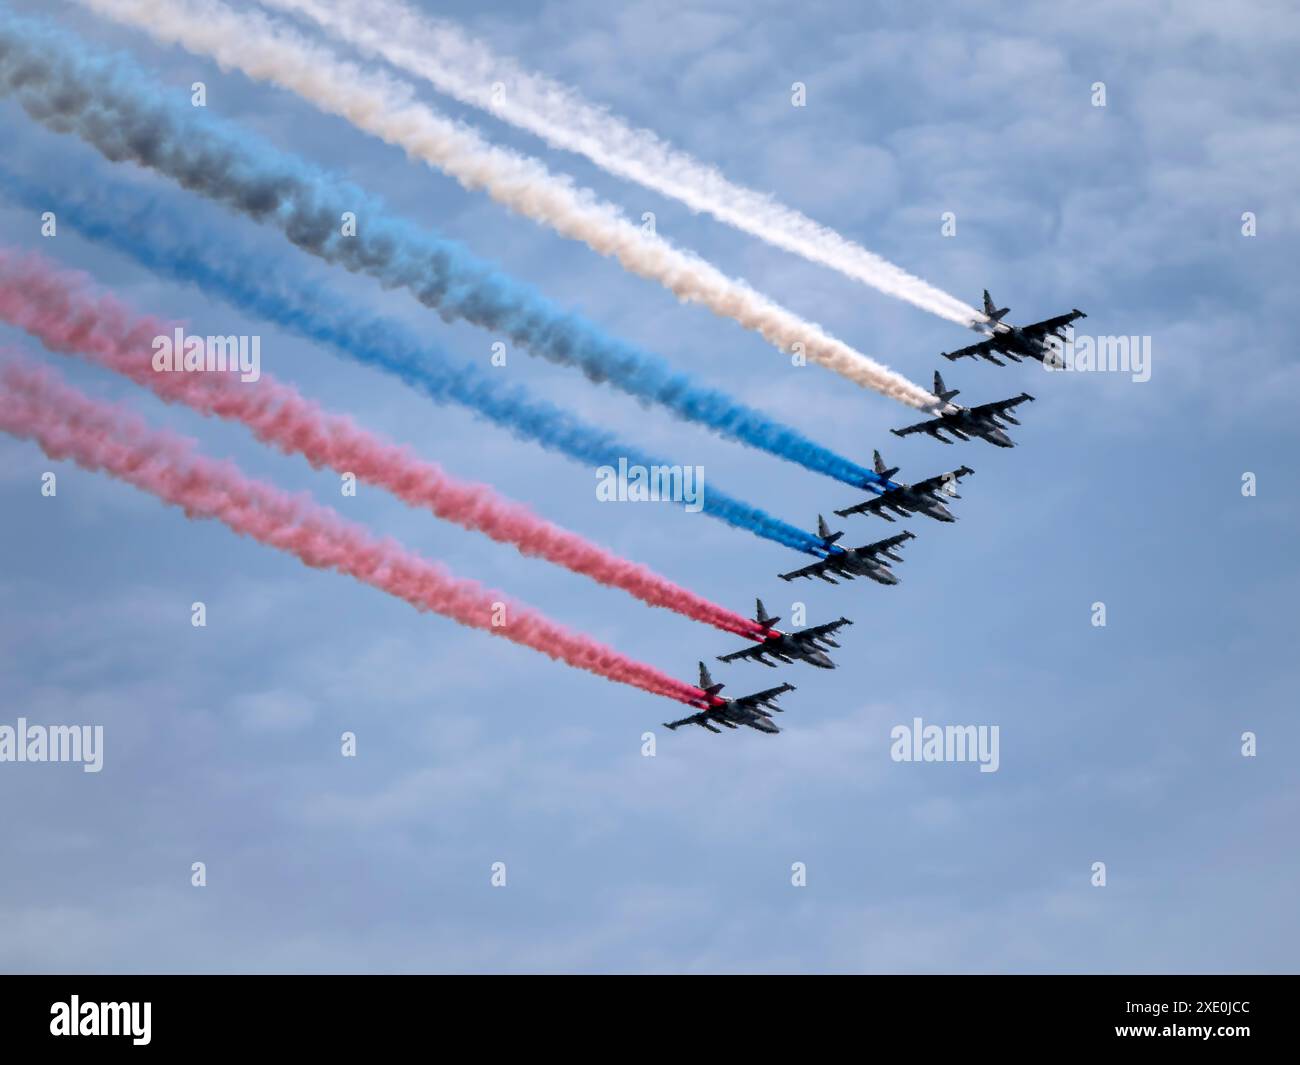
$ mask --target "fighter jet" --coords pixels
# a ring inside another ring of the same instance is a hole
[[[996,308],[989,292],[984,290],[984,311],[989,321],[971,327],[988,333],[988,339],[953,352],[943,352],[944,357],[952,361],[964,357],[979,357],[1000,366],[1006,365],[992,353],[997,352],[1016,362],[1028,357],[1042,362],[1046,359],[1051,366],[1058,353],[1048,341],[1048,336],[1064,340],[1066,327],[1076,320],[1087,316],[1076,308],[1070,313],[1020,327],[1001,321],[1010,308]]]
[[[753,637],[761,641],[756,645],[718,657],[718,661],[727,662],[749,658],[775,669],[776,664],[770,658],[789,664],[799,658],[819,668],[832,669],[836,666],[826,653],[826,647],[840,647],[831,635],[844,626],[853,624],[849,619],[842,617],[836,621],[791,633],[782,633],[772,628],[781,618],[767,615],[763,603],[758,599],[755,620],[766,635]]]
[[[890,538],[852,549],[832,548],[832,553],[815,563],[792,572],[778,575],[784,580],[816,577],[829,583],[838,584],[834,577],[841,577],[850,581],[859,576],[865,576],[882,584],[893,585],[900,582],[883,559],[902,561],[902,557],[893,552],[905,541],[915,537],[915,533],[908,531]]]
[[[671,730],[689,724],[695,724],[715,733],[722,732],[718,725],[734,730],[742,725],[770,734],[777,734],[780,730],[771,719],[769,710],[782,711],[775,701],[782,693],[795,690],[794,686],[787,683],[771,689],[734,699],[722,698],[717,694],[725,685],[713,681],[704,663],[699,662],[700,675],[699,686],[702,693],[699,712],[671,723],[665,721],[664,726]]]
[[[889,512],[902,516],[918,512],[941,522],[953,522],[957,518],[944,506],[943,498],[956,499],[961,497],[955,492],[955,486],[962,476],[973,474],[974,470],[964,465],[958,469],[934,476],[911,485],[894,483],[889,479],[898,472],[898,467],[886,468],[878,450],[873,455],[876,472],[891,485],[884,492],[846,509],[834,511],[837,516],[844,517],[859,513],[867,515],[876,514],[890,522],[897,520]]]
[[[1010,448],[1015,445],[1004,431],[1002,423],[1020,425],[1019,421],[1007,412],[1024,401],[1033,401],[1034,397],[1026,393],[1000,401],[969,408],[950,402],[960,391],[946,389],[940,373],[934,374],[934,392],[945,405],[944,412],[934,419],[891,431],[900,438],[917,432],[923,432],[945,443],[953,443],[941,434],[945,431],[962,440],[977,436],[996,446]]]

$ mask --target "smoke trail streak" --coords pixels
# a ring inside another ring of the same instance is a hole
[[[36,441],[51,459],[69,458],[88,470],[105,472],[182,509],[187,517],[219,519],[235,532],[290,553],[309,566],[336,570],[412,604],[419,610],[438,613],[467,626],[509,639],[577,668],[686,703],[702,696],[699,690],[556,623],[531,608],[510,601],[473,581],[461,578],[390,540],[380,540],[304,496],[294,496],[243,475],[233,464],[204,458],[194,452],[191,442],[170,432],[150,430],[140,418],[122,409],[103,405],[67,386],[47,370],[11,362],[0,369],[0,431]],[[506,625],[492,624],[500,603],[504,603]]]
[[[84,236],[125,253],[155,273],[197,286],[247,312],[330,348],[345,358],[383,370],[435,401],[460,404],[525,440],[592,466],[617,466],[620,458],[647,468],[672,464],[644,453],[517,386],[502,385],[499,376],[472,364],[453,362],[450,355],[398,321],[377,316],[333,293],[301,280],[294,265],[199,228],[186,216],[167,207],[150,194],[121,183],[65,184],[52,175],[37,186],[0,167],[0,186],[8,196],[41,211],[54,201]],[[703,514],[808,554],[823,555],[817,540],[809,534],[711,486],[703,494]]]
[[[758,333],[783,352],[801,351],[811,360],[860,385],[916,408],[933,403],[930,393],[693,255],[629,222],[614,206],[597,200],[592,192],[549,173],[540,161],[488,144],[470,127],[444,118],[413,98],[410,85],[366,72],[261,14],[235,12],[216,0],[79,0],[94,11],[144,30],[161,42],[175,44],[260,80],[291,90],[324,111],[344,117],[356,126],[457,179],[466,189],[486,191],[497,202],[617,260],[628,271],[663,285],[685,302],[697,303]]]
[[[677,415],[850,484],[878,483],[879,477],[714,389],[705,388],[657,357],[611,337],[581,316],[563,311],[531,287],[506,276],[459,245],[386,214],[379,203],[363,191],[186,104],[143,77],[138,67],[127,59],[90,53],[76,40],[47,24],[0,11],[0,94],[11,93],[34,119],[57,131],[76,133],[112,161],[132,161],[166,175],[181,185],[281,230],[296,246],[327,261],[375,277],[388,288],[403,287],[447,320],[459,318],[497,331],[555,363],[578,366],[594,382],[606,381],[644,401],[663,404]],[[359,218],[358,233],[345,237],[338,222],[346,210]]]
[[[81,354],[149,389],[166,401],[183,403],[202,413],[242,422],[261,441],[307,458],[314,468],[327,467],[384,488],[412,506],[425,508],[440,517],[615,588],[621,588],[651,606],[661,607],[746,637],[758,630],[753,622],[682,588],[644,566],[622,558],[532,513],[527,507],[502,497],[487,485],[455,480],[438,467],[357,427],[349,418],[326,413],[291,387],[264,375],[255,383],[245,383],[228,373],[157,372],[152,365],[153,339],[172,337],[182,324],[137,315],[110,295],[92,292],[86,276],[60,270],[44,258],[0,247],[0,318],[29,332],[53,352]]]
[[[967,326],[987,320],[981,312],[767,195],[732,183],[718,170],[673,147],[648,130],[636,128],[562,84],[526,70],[512,58],[498,56],[450,22],[428,18],[396,0],[263,0],[267,5],[308,16],[337,37],[431,83],[437,90],[539,136],[552,146],[583,155],[605,171],[647,187],[769,243],[823,265],[945,319]]]

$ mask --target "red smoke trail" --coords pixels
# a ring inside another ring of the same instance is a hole
[[[703,695],[699,690],[556,623],[469,580],[457,577],[390,540],[380,540],[304,496],[293,496],[242,474],[232,463],[212,461],[195,453],[190,441],[168,432],[152,430],[132,413],[97,402],[61,382],[53,373],[34,366],[9,362],[0,367],[0,431],[36,441],[51,459],[69,458],[86,469],[106,472],[183,509],[189,518],[216,518],[238,533],[293,554],[310,567],[334,569],[424,609],[527,646],[578,668],[689,704]],[[494,610],[503,602],[505,625],[493,626]]]
[[[36,336],[50,351],[80,353],[152,390],[166,401],[185,404],[203,413],[242,422],[261,440],[286,453],[300,453],[315,467],[353,473],[362,481],[383,487],[410,505],[427,508],[436,515],[608,585],[621,588],[642,601],[753,639],[760,630],[752,621],[692,593],[641,565],[617,556],[582,537],[549,522],[483,484],[455,480],[437,466],[356,426],[349,418],[327,413],[292,387],[264,375],[256,382],[243,382],[232,372],[157,372],[152,364],[154,338],[173,336],[179,324],[137,315],[110,295],[93,292],[83,274],[64,271],[40,256],[0,249],[0,317]]]

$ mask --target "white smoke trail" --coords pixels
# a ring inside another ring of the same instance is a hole
[[[261,0],[269,6],[305,15],[339,38],[431,83],[439,91],[541,137],[552,146],[581,154],[606,171],[656,191],[778,247],[828,267],[943,318],[967,326],[987,320],[981,312],[765,194],[731,183],[716,169],[669,145],[649,130],[635,128],[561,83],[528,71],[511,58],[498,56],[450,22],[428,18],[395,0]]]
[[[80,0],[95,11],[144,30],[160,41],[177,44],[251,77],[290,89],[322,110],[342,116],[357,126],[456,178],[466,188],[484,190],[498,202],[620,262],[628,271],[658,282],[686,302],[696,302],[755,331],[784,352],[797,352],[857,383],[913,407],[928,408],[937,402],[929,392],[857,351],[701,259],[630,223],[613,207],[563,177],[550,174],[541,162],[488,144],[471,128],[441,116],[414,99],[410,85],[364,70],[260,14],[240,14],[216,0]]]

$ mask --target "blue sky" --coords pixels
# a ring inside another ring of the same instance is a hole
[[[439,5],[489,42],[972,303],[987,285],[1018,321],[1083,307],[1090,332],[1152,337],[1151,381],[964,363],[942,369],[970,403],[1031,391],[1015,451],[890,437],[909,412],[816,367],[792,368],[757,337],[673,297],[289,96],[61,4],[9,3],[48,14],[93,42],[126,49],[179,93],[205,80],[211,109],[380,193],[394,210],[452,236],[567,305],[855,459],[879,446],[907,480],[970,464],[955,526],[915,519],[899,587],[783,585],[789,551],[668,505],[597,503],[594,472],[510,436],[81,240],[71,223],[45,241],[30,210],[0,202],[0,239],[84,269],[145,311],[186,319],[200,332],[261,334],[264,367],[331,408],[737,609],[806,603],[809,623],[851,616],[836,672],[719,665],[729,693],[791,680],[781,736],[656,730],[673,706],[447,622],[167,508],[129,487],[47,460],[34,445],[1,438],[0,718],[105,725],[104,770],[0,764],[0,967],[8,971],[1294,971],[1297,959],[1297,668],[1295,256],[1300,129],[1294,76],[1300,20],[1281,4],[1009,5],[590,3]],[[678,676],[737,642],[402,506],[375,489],[342,500],[335,477],[256,446],[240,429],[169,408],[108,375],[59,359],[75,382],[199,439],[205,452],[296,490]],[[921,383],[968,334],[905,304],[778,251],[429,92],[426,100],[579,180],[784,304]],[[849,488],[688,426],[517,350],[503,373],[653,452],[703,466],[711,482],[801,525],[860,498]],[[144,184],[213,227],[284,255],[280,237],[41,128],[0,100],[8,167]],[[1001,768],[892,762],[889,729],[914,719],[1000,726]],[[495,336],[440,320],[406,296],[300,256],[302,273],[427,332],[462,358],[487,361]],[[900,529],[846,518],[855,544]],[[359,757],[338,756],[342,731],[357,732]],[[58,471],[58,498],[40,497],[40,474]],[[192,601],[208,604],[207,629],[189,626]],[[191,862],[207,863],[208,887],[190,887]],[[791,82],[806,83],[808,106],[790,107]],[[641,757],[644,731],[658,731],[657,756]],[[1241,236],[1242,212],[1257,213],[1258,236]],[[942,212],[956,212],[957,236],[940,236]],[[1258,734],[1258,756],[1240,755],[1245,730]],[[793,862],[807,864],[807,887],[791,886]],[[1107,863],[1107,887],[1090,885],[1095,861]],[[496,861],[507,863],[507,887],[489,884]],[[0,342],[35,347],[4,327]]]

